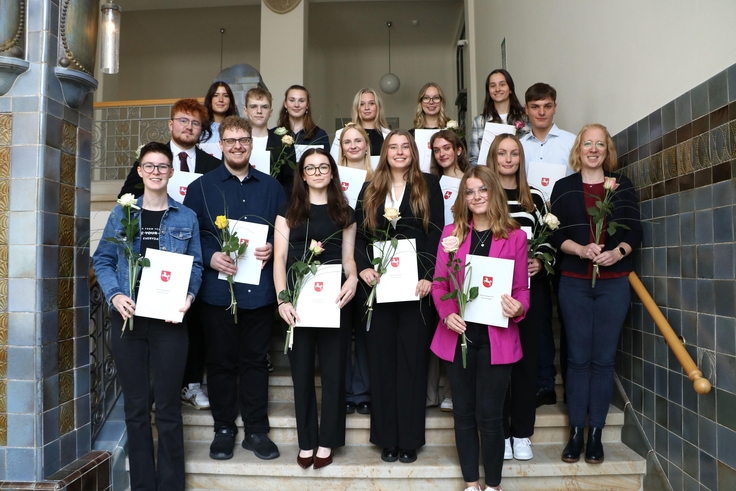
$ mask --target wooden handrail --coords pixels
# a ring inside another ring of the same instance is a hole
[[[707,379],[703,377],[701,372],[668,322],[635,272],[632,271],[629,276],[630,283],[662,334],[665,340],[679,361],[688,377],[692,381],[695,391],[700,394],[705,394],[711,391],[711,384]]]
[[[146,106],[167,105],[172,105],[180,99],[154,99],[152,100],[138,100],[116,101],[111,101],[93,102],[93,109],[98,109],[116,107]],[[200,103],[204,103],[204,98],[200,97],[196,98]]]

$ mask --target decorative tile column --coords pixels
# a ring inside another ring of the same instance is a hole
[[[97,0],[29,0],[0,3],[0,77],[7,81],[6,65],[16,78],[6,83],[7,91],[0,96],[0,488],[12,480],[14,489],[64,489],[75,480],[98,483],[88,489],[109,488],[109,455],[103,452],[91,453],[89,343],[89,253],[86,244],[89,236],[92,99],[89,92],[97,86],[93,77],[99,5]]]

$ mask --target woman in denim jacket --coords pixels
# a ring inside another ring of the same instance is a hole
[[[119,204],[112,211],[93,259],[95,275],[111,307],[111,347],[124,397],[124,406],[129,445],[131,490],[184,490],[184,454],[180,391],[186,360],[188,337],[186,327],[176,323],[136,316],[134,327],[118,334],[125,320],[135,314],[135,302],[126,294],[129,281],[127,259],[119,245],[106,239],[125,237],[121,220],[126,216],[123,207]],[[152,142],[141,148],[138,171],[144,183],[144,192],[132,209],[131,218],[140,220],[140,229],[133,242],[133,249],[142,254],[149,248],[194,256],[186,301],[180,311],[187,312],[201,285],[202,259],[198,222],[195,213],[167,196],[167,183],[173,174],[171,149],[168,145]],[[154,460],[154,447],[150,421],[151,404],[155,401],[158,438],[158,471]]]

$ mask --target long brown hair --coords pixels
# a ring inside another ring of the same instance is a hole
[[[460,156],[456,154],[456,163],[461,172],[466,172],[470,167],[467,153],[464,145],[456,133],[451,130],[440,130],[432,135],[429,143],[431,152],[430,173],[431,173],[440,177],[444,174],[444,170],[435,159],[433,148],[434,142],[438,139],[444,139],[450,143],[453,148],[453,151],[461,150]]]
[[[309,219],[311,206],[308,185],[304,179],[304,169],[307,157],[317,154],[327,158],[330,165],[332,177],[327,188],[327,194],[328,214],[333,223],[343,229],[351,225],[351,210],[346,197],[342,189],[337,166],[330,153],[321,148],[310,148],[303,153],[297,165],[290,204],[285,215],[287,226],[292,229],[304,223]]]
[[[496,174],[486,166],[480,165],[472,168],[466,172],[461,181],[456,200],[452,208],[455,228],[452,234],[458,238],[462,244],[470,230],[469,225],[472,218],[465,197],[468,178],[476,178],[481,180],[488,191],[488,209],[486,214],[490,221],[494,239],[507,238],[510,230],[518,229],[519,225],[509,214],[505,192]]]
[[[385,201],[386,197],[391,191],[392,184],[391,169],[387,160],[388,148],[393,136],[405,136],[410,144],[410,150],[412,161],[409,168],[404,175],[405,181],[411,185],[410,206],[415,217],[422,217],[422,221],[425,232],[429,231],[429,205],[428,188],[419,165],[419,154],[413,137],[405,130],[397,129],[390,132],[386,137],[380,153],[379,162],[371,180],[364,193],[363,204],[366,219],[362,225],[365,230],[374,230],[378,227],[377,210]]]
[[[304,140],[310,140],[314,138],[319,127],[314,123],[310,112],[311,102],[310,94],[306,88],[300,85],[292,85],[285,91],[284,102],[288,99],[288,95],[290,91],[295,90],[303,91],[306,95],[307,103],[307,107],[305,111],[303,128],[304,134]],[[288,111],[283,103],[278,118],[277,126],[284,127],[290,131],[292,131],[290,124]]]
[[[500,144],[505,140],[509,139],[516,142],[519,152],[520,161],[518,169],[515,176],[517,187],[519,203],[526,212],[531,213],[535,210],[534,202],[532,196],[526,175],[525,164],[525,156],[523,147],[520,141],[515,135],[507,134],[500,134],[494,139],[491,145],[488,155],[486,165],[498,175],[498,170],[497,155]]]

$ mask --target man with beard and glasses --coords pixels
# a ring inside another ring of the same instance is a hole
[[[231,257],[222,253],[218,239],[220,232],[215,225],[216,216],[225,215],[230,219],[272,226],[285,197],[282,186],[272,177],[254,169],[249,163],[252,147],[252,126],[246,119],[231,115],[220,123],[220,142],[223,153],[223,164],[217,169],[194,181],[189,188],[183,204],[195,211],[199,219],[204,266],[203,283],[201,290],[202,318],[207,320],[206,333],[208,386],[215,432],[215,436],[210,448],[210,457],[217,460],[232,459],[237,429],[235,422],[239,411],[243,421],[245,435],[241,445],[265,461],[279,456],[278,447],[266,436],[270,429],[268,417],[268,371],[266,357],[270,343],[272,322],[276,299],[273,280],[273,228],[269,229],[267,245],[253,248],[255,258],[264,261],[258,285],[234,283],[234,292],[237,302],[237,323],[229,308],[231,297],[228,282],[217,278],[220,272],[228,275],[237,273],[236,265]]]

